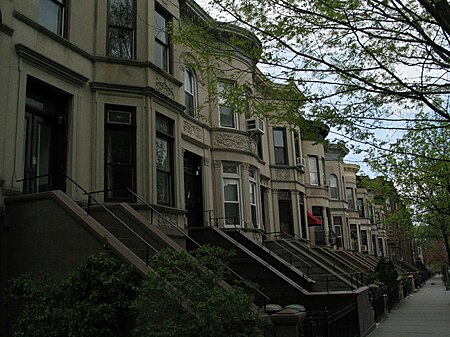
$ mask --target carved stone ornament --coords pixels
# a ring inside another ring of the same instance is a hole
[[[203,140],[202,133],[202,129],[199,127],[188,122],[189,121],[184,121],[183,128],[183,132],[184,132],[189,135],[200,140]]]
[[[275,169],[275,175],[277,180],[290,180],[291,176],[290,171],[289,169]]]
[[[175,98],[174,92],[173,91],[167,84],[165,80],[161,81],[156,82],[155,89],[162,93],[163,94],[173,99]]]
[[[252,139],[247,136],[236,134],[228,134],[222,133],[224,134],[219,134],[215,135],[213,142],[214,147],[242,150],[251,152],[256,154],[256,142]]]
[[[160,217],[157,217],[157,226],[162,227],[172,227],[171,223],[172,224],[178,227],[178,218],[176,214],[165,213],[161,213],[164,218]],[[164,220],[167,219],[168,221]],[[167,222],[170,221],[170,223]]]

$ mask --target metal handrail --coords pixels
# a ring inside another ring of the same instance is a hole
[[[161,214],[156,208],[151,205],[146,201],[140,197],[133,191],[128,188],[127,188],[130,193],[131,193],[146,206],[152,211],[152,215],[154,211],[159,217],[163,219],[170,225],[182,234],[185,238],[189,240],[193,243],[198,247],[202,245],[196,241],[196,240],[192,238],[178,227],[178,226],[168,219]],[[220,261],[219,262],[224,266],[225,266],[227,270],[241,281],[244,281],[244,278],[238,274],[227,265]],[[258,294],[264,299],[264,308],[268,302],[269,304],[270,298],[259,290],[255,289]]]
[[[88,195],[88,202],[90,205],[90,200],[93,200],[97,204],[105,211],[110,215],[124,227],[133,235],[146,246],[146,250],[145,262],[147,267],[149,264],[149,249],[152,249],[155,253],[159,251],[150,244],[118,217],[110,210],[92,196],[90,192],[87,191],[79,184],[73,179],[65,173],[61,172],[60,174],[72,183],[82,191],[86,195]],[[50,176],[56,173],[42,175],[25,178],[17,180],[17,182],[35,179],[46,176]],[[87,215],[89,215],[89,209],[88,207]]]
[[[306,266],[307,272],[306,274],[309,278],[310,273],[310,269],[313,267],[310,264],[302,259],[298,255],[293,253],[288,249],[276,241],[272,241],[277,247],[281,248],[281,249],[289,254],[289,262],[292,266],[293,264],[292,257],[294,257],[300,261],[300,262]],[[268,234],[262,230],[258,228],[250,228],[251,231],[254,231],[262,235],[265,239],[266,241]],[[245,232],[245,228],[240,228],[240,230],[244,230]],[[297,267],[293,267],[297,269],[299,268]],[[268,250],[272,253],[270,249]]]

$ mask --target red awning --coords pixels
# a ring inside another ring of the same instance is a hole
[[[307,217],[308,225],[311,226],[317,226],[322,225],[322,220],[319,218],[315,216],[308,211],[307,212]]]

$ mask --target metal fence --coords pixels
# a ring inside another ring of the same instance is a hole
[[[359,337],[359,323],[356,303],[351,303],[346,306],[336,310],[330,311],[325,308],[324,310],[311,310],[307,312],[307,315],[301,327],[301,337]]]

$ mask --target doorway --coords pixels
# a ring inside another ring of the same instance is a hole
[[[53,88],[39,81],[29,78],[27,82],[27,87],[24,128],[24,179],[23,189],[24,193],[35,193],[58,189],[65,191],[65,177],[60,173],[65,173],[66,169],[67,125],[66,121],[68,96]]]
[[[202,158],[190,152],[186,151],[184,153],[184,173],[185,195],[185,203],[187,223],[187,227],[202,227],[204,223],[202,180]]]
[[[280,190],[278,193],[278,202],[279,216],[280,232],[293,236],[294,234],[293,222],[292,209],[292,204],[290,191]]]

